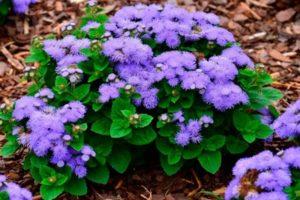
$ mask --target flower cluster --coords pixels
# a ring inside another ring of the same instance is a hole
[[[276,119],[272,125],[272,127],[278,135],[278,136],[282,138],[293,137],[298,137],[300,134],[300,100],[298,100],[288,108],[286,110],[278,119]]]
[[[73,132],[75,136],[81,128],[77,125],[72,124],[73,129],[71,134],[65,130],[65,125],[69,123],[74,123],[83,118],[86,112],[86,108],[81,102],[75,101],[69,103],[59,108],[56,108],[48,105],[41,99],[46,97],[50,99],[54,97],[52,91],[46,88],[37,93],[36,97],[25,96],[18,100],[16,102],[15,108],[13,112],[13,117],[18,121],[26,119],[27,121],[26,127],[15,127],[13,133],[14,135],[18,134],[21,143],[28,146],[37,156],[42,157],[51,154],[51,163],[55,164],[59,167],[62,167],[66,165],[72,168],[72,169],[78,177],[84,177],[87,172],[85,166],[85,164],[91,156],[95,158],[95,152],[87,145],[83,147],[80,151],[76,151],[69,145],[73,138],[72,134]]]
[[[197,143],[201,142],[202,138],[200,134],[200,132],[203,128],[203,127],[207,128],[209,125],[213,123],[213,119],[212,118],[208,116],[204,116],[202,117],[198,120],[189,120],[187,124],[184,124],[182,120],[180,119],[184,119],[180,110],[179,112],[175,113],[173,119],[173,121],[177,121],[180,128],[179,132],[176,135],[175,139],[176,143],[182,146],[186,146],[190,143]]]
[[[0,175],[0,192],[5,192],[8,194],[9,200],[32,200],[32,196],[31,192],[26,189],[22,188],[18,185],[14,183],[6,181],[6,177],[4,175]]]
[[[292,147],[282,152],[280,152],[276,155],[269,151],[264,151],[252,157],[248,158],[243,158],[238,161],[233,169],[234,179],[230,183],[226,191],[225,196],[225,200],[239,199],[256,200],[269,200],[273,199],[282,200],[288,200],[287,195],[283,192],[284,188],[290,186],[292,183],[291,172],[289,171],[293,168],[299,169],[300,165],[300,147]]]
[[[164,8],[156,5],[144,6],[146,5],[138,5],[133,7],[125,7],[116,13],[106,25],[106,29],[111,38],[103,44],[103,54],[110,58],[115,64],[114,69],[117,75],[118,84],[109,82],[101,85],[99,90],[100,94],[100,101],[104,103],[119,96],[118,92],[121,87],[128,84],[133,86],[136,92],[140,94],[141,98],[136,101],[136,105],[142,105],[148,109],[152,109],[157,107],[159,100],[157,96],[158,90],[154,86],[154,84],[163,80],[167,80],[168,84],[173,87],[179,86],[184,90],[194,90],[203,95],[204,101],[213,105],[217,110],[224,111],[233,107],[238,104],[244,104],[248,103],[248,96],[239,86],[234,83],[239,67],[249,67],[253,69],[254,65],[248,56],[243,53],[240,47],[234,46],[224,49],[221,55],[202,60],[198,60],[195,54],[186,51],[176,50],[167,51],[155,56],[153,50],[147,45],[142,43],[146,36],[147,39],[154,37],[157,43],[166,43],[169,48],[176,48],[181,44],[182,38],[195,41],[202,39],[214,41],[220,46],[224,46],[230,42],[234,42],[233,36],[223,28],[217,27],[219,19],[214,15],[201,12],[190,13],[183,9],[175,7],[167,4]],[[195,27],[198,27],[198,32],[195,32]]]
[[[182,38],[186,41],[195,41],[201,39],[205,39],[213,41],[222,46],[224,46],[229,42],[235,42],[233,35],[225,29],[218,27],[219,19],[215,14],[200,12],[190,13],[186,10],[182,8],[179,8],[173,5],[167,5],[163,7],[158,5],[152,5],[148,6],[139,4],[141,5],[124,7],[114,15],[106,26],[106,30],[110,32],[115,37],[122,37],[131,35],[135,37],[149,38],[154,37],[157,43],[166,43],[168,47],[175,48],[179,46]]]
[[[12,0],[13,6],[13,8],[16,13],[23,14],[27,12],[29,8],[30,4],[36,3],[36,0]]]
[[[77,65],[81,62],[88,60],[80,51],[83,49],[90,47],[90,43],[89,39],[78,39],[72,35],[68,35],[60,40],[51,39],[44,41],[44,48],[45,52],[53,58],[57,63],[56,72],[62,76],[69,79],[71,83],[76,83],[81,80],[81,76],[83,72]]]

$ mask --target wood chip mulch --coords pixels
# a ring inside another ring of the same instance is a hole
[[[242,47],[253,59],[257,63],[259,63],[268,70],[276,81],[273,85],[284,93],[284,98],[275,106],[281,111],[291,103],[299,98],[300,92],[300,2],[295,0],[168,0],[169,3],[175,3],[192,11],[201,10],[218,14],[221,18],[221,25],[232,31]],[[25,64],[24,59],[29,53],[30,42],[35,35],[44,36],[50,33],[60,34],[60,27],[71,20],[75,22],[82,13],[83,5],[72,4],[66,0],[50,0],[44,1],[40,0],[37,4],[33,5],[26,16],[9,16],[7,24],[0,27],[0,103],[7,102],[18,98],[26,93],[26,89],[30,83],[22,79],[23,71]],[[117,200],[125,199],[134,200],[140,199],[147,200],[181,200],[188,199],[188,196],[202,200],[219,199],[213,195],[222,195],[230,177],[230,168],[226,167],[215,176],[205,174],[199,169],[188,168],[174,177],[166,177],[157,165],[146,168],[136,169],[124,175],[113,174],[113,178],[107,186],[95,185],[90,185],[90,192],[88,196],[79,199],[98,200],[106,199]],[[35,192],[34,200],[42,199],[38,193],[38,187],[32,180],[29,174],[22,170],[21,162],[26,151],[22,149],[12,158],[6,159],[0,158],[0,173],[5,173],[11,181],[15,181]],[[139,1],[135,0],[99,0],[104,8],[105,12],[109,14],[113,13],[124,5],[128,5],[136,3],[164,3],[164,0],[158,0],[154,1],[146,0]],[[4,142],[4,135],[0,133],[0,147]],[[63,195],[60,199],[78,199]],[[214,193],[207,192],[214,191]]]

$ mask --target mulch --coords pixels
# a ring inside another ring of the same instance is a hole
[[[280,111],[299,98],[300,94],[300,1],[294,0],[168,0],[169,3],[175,3],[192,11],[201,10],[218,14],[221,18],[221,25],[233,32],[237,40],[254,61],[269,71],[275,81],[273,85],[284,93],[284,98],[275,105]],[[26,66],[24,59],[29,53],[30,41],[37,36],[44,36],[51,33],[60,34],[60,27],[70,21],[76,21],[83,11],[83,5],[72,4],[66,0],[50,0],[44,1],[40,0],[37,4],[33,5],[26,16],[9,16],[8,21],[5,25],[0,27],[0,103],[7,103],[18,98],[26,93],[26,89],[30,83],[22,78],[24,66]],[[151,200],[179,200],[188,199],[187,195],[200,200],[213,199],[219,199],[213,195],[222,195],[230,177],[230,166],[224,166],[221,172],[214,176],[205,173],[200,168],[188,167],[174,177],[166,177],[159,167],[153,164],[135,169],[123,175],[113,174],[108,186],[96,185],[89,185],[90,191],[88,196],[79,199],[98,200],[107,199],[116,200],[125,199],[134,200],[138,199]],[[27,150],[22,148],[13,158],[5,159],[0,158],[0,173],[5,173],[9,179],[18,183],[32,190],[35,195],[34,200],[41,199],[38,193],[38,187],[33,181],[28,173],[22,170],[21,162]],[[140,1],[130,0],[100,0],[106,14],[112,14],[122,6],[138,3],[162,3],[167,1],[159,0],[155,1],[145,0]],[[281,148],[282,142],[275,141],[270,148]],[[0,132],[0,147],[4,142],[4,136]],[[63,195],[60,199],[78,199]],[[232,162],[237,159],[232,157]],[[255,147],[250,151],[255,151]]]

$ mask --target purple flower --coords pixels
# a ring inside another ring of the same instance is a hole
[[[73,101],[75,102],[71,102],[65,105],[61,108],[58,110],[58,114],[63,122],[63,123],[70,122],[75,122],[84,117],[84,116],[86,112],[86,108],[82,103],[78,101]]]
[[[235,40],[233,34],[227,30],[223,28],[209,25],[204,27],[201,33],[201,38],[204,38],[210,41],[215,41],[218,45],[222,46],[226,46],[226,44],[235,42]]]
[[[18,185],[14,183],[10,182],[11,183],[6,182],[6,178],[4,175],[0,175],[0,191],[3,192],[7,192],[10,200],[32,200],[32,196],[31,192],[26,189],[22,188]]]
[[[254,64],[251,60],[243,51],[240,47],[236,46],[233,46],[224,50],[223,51],[221,55],[228,58],[229,59],[235,64],[240,67],[244,67],[245,66],[250,68],[254,68]]]
[[[292,182],[290,170],[288,165],[284,161],[284,160],[268,151],[264,151],[254,156],[249,158],[243,158],[238,161],[233,169],[234,179],[230,183],[226,190],[225,195],[225,200],[238,199],[246,199],[255,200],[272,199],[287,200],[287,196],[283,192],[284,188],[290,186]]]
[[[199,64],[204,73],[208,75],[215,83],[225,82],[233,80],[238,73],[238,71],[236,67],[228,58],[221,56],[212,56],[208,61],[206,60],[201,61]]]
[[[195,12],[194,14],[193,12],[193,19],[198,23],[196,24],[203,25],[209,25],[207,24],[214,25],[218,25],[220,22],[220,20],[218,16],[212,13],[199,12]]]
[[[117,39],[113,39],[109,40],[103,44],[103,51],[104,55],[108,56],[113,62],[126,63],[134,63],[138,64],[145,63],[150,59],[151,59],[153,55],[152,50],[149,46],[142,44],[141,40],[133,38],[115,38]]]
[[[100,25],[100,23],[93,21],[89,21],[88,23],[81,28],[81,30],[87,33],[92,29],[97,29]]]
[[[87,57],[80,53],[82,49],[85,49],[90,47],[90,41],[87,39],[78,39],[74,36],[72,35],[68,35],[63,38],[64,39],[58,40],[53,39],[49,40],[45,40],[44,43],[44,48],[45,52],[57,62],[56,72],[59,74],[63,76],[69,76],[69,74],[73,74],[73,72],[70,72],[70,68],[75,68],[72,66],[75,66],[81,62],[87,61]]]
[[[293,147],[289,148],[285,150],[284,149],[284,153],[282,157],[283,161],[290,166],[294,167],[295,168],[300,169],[300,147]]]
[[[177,122],[175,121],[177,121],[181,123],[184,122],[185,119],[182,111],[179,111],[173,114],[173,121]]]
[[[248,103],[248,97],[246,93],[238,86],[233,83],[229,82],[228,83],[216,84],[209,84],[205,92],[203,97],[205,102],[210,103],[208,104],[213,104],[216,109],[222,111],[233,108],[235,105],[240,104],[244,104]]]
[[[260,113],[259,117],[260,115],[260,119],[262,123],[269,126],[270,125],[273,123],[274,119],[273,115],[270,113],[269,109],[265,108],[260,109],[258,112]]]
[[[14,11],[19,14],[23,14],[27,12],[29,8],[30,4],[36,3],[36,0],[12,0],[13,6]]]
[[[20,121],[23,119],[30,117],[30,116],[33,112],[38,110],[42,107],[46,105],[45,104],[41,99],[33,97],[27,96],[25,96],[16,101],[15,108],[13,112],[13,116],[16,120]]]
[[[272,125],[272,127],[279,136],[279,137],[284,138],[291,137],[295,137],[299,136],[300,132],[300,100],[298,100],[288,108],[286,110],[281,116],[276,119]]]
[[[292,175],[288,172],[290,171],[282,170],[275,170],[273,171],[266,171],[259,174],[255,183],[255,184],[263,189],[270,191],[275,190],[275,191],[279,191],[283,189],[281,188],[287,187],[292,183],[291,176]]]
[[[45,98],[45,100],[52,99],[54,98],[54,94],[51,89],[47,88],[44,88],[42,89],[37,93],[35,95],[36,98],[39,98],[44,100]]]
[[[116,82],[105,84],[103,84],[99,87],[99,91],[100,95],[99,100],[101,103],[105,103],[112,99],[115,99],[119,97],[120,93],[119,94],[119,89],[125,86],[125,83],[122,81],[118,81],[120,82]]]

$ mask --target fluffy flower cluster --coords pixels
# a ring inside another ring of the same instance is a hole
[[[199,61],[193,53],[176,50],[167,51],[155,56],[152,49],[147,45],[142,43],[144,38],[154,37],[157,43],[166,43],[168,47],[174,48],[179,46],[183,38],[189,40],[199,40],[203,38],[210,41],[214,41],[219,45],[224,46],[230,42],[234,42],[232,34],[222,28],[216,26],[219,22],[218,17],[213,14],[204,13],[202,12],[190,13],[183,9],[171,5],[167,5],[163,8],[156,5],[144,6],[146,5],[139,5],[132,7],[124,7],[114,15],[106,25],[106,29],[111,38],[103,44],[103,52],[111,61],[115,63],[114,69],[116,73],[115,79],[109,79],[108,83],[102,84],[99,89],[100,95],[100,101],[104,103],[119,96],[119,89],[128,85],[132,86],[136,92],[140,94],[141,98],[135,101],[136,105],[142,105],[148,109],[152,109],[156,107],[159,101],[157,95],[159,90],[153,86],[154,84],[165,79],[172,87],[179,86],[184,90],[194,90],[203,95],[204,101],[213,105],[217,110],[224,111],[233,107],[238,104],[246,104],[248,101],[248,97],[244,91],[237,85],[233,82],[238,72],[238,67],[254,67],[254,65],[248,56],[243,53],[240,47],[234,46],[224,49],[220,56],[214,56],[204,60]],[[197,27],[198,33],[194,28]]]
[[[36,3],[36,0],[12,0],[13,6],[13,8],[16,13],[23,14],[27,12],[29,8],[30,4]]]
[[[69,35],[60,40],[53,39],[44,41],[44,48],[45,52],[53,58],[57,63],[56,72],[62,76],[67,78],[73,83],[77,83],[81,78],[83,71],[76,65],[88,59],[80,52],[83,49],[90,47],[90,43],[89,39],[77,39],[74,35]]]
[[[200,12],[190,13],[186,10],[172,5],[167,5],[164,7],[157,5],[152,5],[148,6],[139,4],[141,5],[124,7],[114,15],[106,26],[106,29],[115,37],[120,37],[132,35],[146,38],[154,37],[157,43],[166,43],[168,47],[175,48],[179,46],[182,38],[188,41],[193,41],[201,39],[205,39],[213,41],[222,46],[224,46],[229,42],[235,42],[233,35],[225,29],[218,27],[219,19],[215,14]]]
[[[283,138],[292,137],[299,137],[300,135],[300,100],[298,100],[288,108],[286,110],[278,119],[276,119],[272,125],[272,127],[279,136],[279,137]]]
[[[181,111],[180,111],[176,113],[175,112],[173,119],[173,121],[177,121],[180,128],[180,130],[176,135],[175,139],[176,143],[182,146],[185,146],[191,143],[199,143],[202,139],[200,132],[203,128],[204,126],[205,128],[207,127],[214,122],[212,118],[208,116],[204,116],[202,117],[198,120],[189,120],[187,124],[184,124],[182,120],[184,118]]]
[[[7,192],[8,195],[10,200],[32,200],[32,196],[31,192],[26,189],[22,188],[18,185],[14,183],[10,182],[10,183],[6,181],[6,177],[4,175],[0,175],[0,192]]]
[[[59,167],[62,167],[66,165],[70,166],[78,177],[83,177],[87,174],[85,164],[89,159],[91,157],[95,157],[95,153],[89,146],[85,146],[78,152],[68,145],[73,140],[73,136],[65,130],[65,125],[68,123],[74,123],[83,118],[86,112],[85,106],[81,102],[73,101],[59,108],[55,108],[48,105],[38,97],[43,97],[46,95],[52,97],[52,93],[47,89],[42,89],[36,97],[25,96],[18,100],[16,102],[15,108],[13,112],[13,116],[17,121],[28,120],[25,128],[19,127],[15,127],[13,134],[19,134],[20,141],[23,145],[27,145],[37,156],[42,157],[47,155],[51,155],[51,163],[55,164]],[[73,125],[73,132],[79,131],[78,125]]]
[[[300,168],[300,147],[292,147],[274,156],[271,151],[264,151],[252,157],[248,158],[243,158],[238,161],[233,169],[234,179],[232,180],[227,188],[225,195],[225,200],[239,199],[256,200],[288,200],[287,195],[283,192],[284,188],[290,186],[292,182],[291,174],[290,170],[293,168]]]

